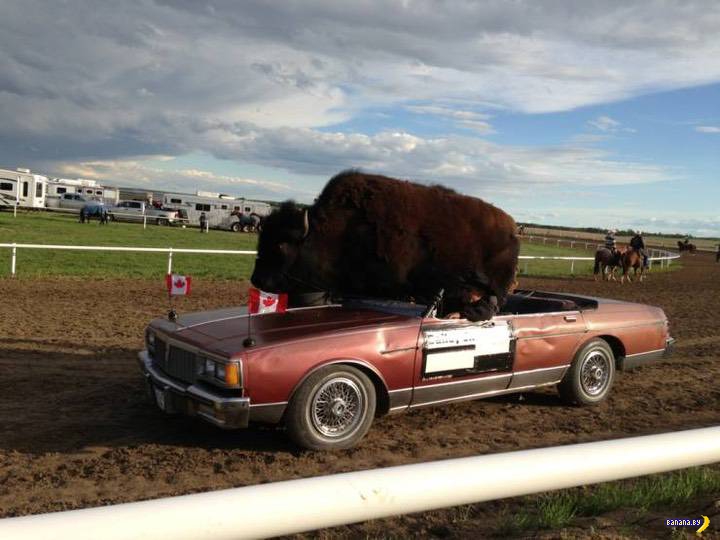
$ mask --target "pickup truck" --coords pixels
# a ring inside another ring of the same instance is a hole
[[[245,428],[250,422],[283,423],[298,446],[311,449],[333,449],[353,447],[364,436],[376,416],[406,412],[421,407],[529,391],[546,386],[556,386],[563,401],[576,405],[595,405],[607,399],[618,372],[658,362],[672,350],[673,342],[665,313],[658,307],[584,296],[536,291],[516,291],[492,320],[479,322],[439,318],[434,306],[375,300],[352,300],[339,304],[254,315],[250,323],[245,307],[186,314],[171,320],[157,319],[148,324],[145,336],[146,349],[138,356],[152,399],[163,412],[192,415],[223,429]]]
[[[79,213],[82,208],[103,207],[103,202],[91,199],[79,194],[65,193],[58,199],[58,207],[66,209],[75,210]]]
[[[117,221],[141,222],[146,218],[149,223],[154,223],[158,225],[169,225],[178,222],[178,215],[176,210],[165,210],[152,207],[141,201],[120,201],[117,205],[108,209],[108,214],[111,220]]]

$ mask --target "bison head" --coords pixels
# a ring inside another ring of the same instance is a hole
[[[271,292],[281,292],[291,290],[293,285],[290,271],[297,260],[300,250],[309,230],[307,211],[300,209],[293,201],[287,201],[265,219],[258,241],[257,256],[255,267],[251,279],[253,284],[263,290]]]

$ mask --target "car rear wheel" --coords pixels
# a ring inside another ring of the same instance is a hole
[[[329,450],[349,448],[361,440],[369,429],[374,417],[376,405],[376,394],[374,385],[365,374],[353,367],[341,365],[332,365],[317,370],[304,381],[291,400],[285,420],[290,437],[301,447],[312,450]]]
[[[168,220],[163,218],[158,218],[156,223],[157,223],[158,226],[165,226],[169,224]]]
[[[237,222],[236,222],[231,225],[231,230],[234,232],[239,232],[240,230],[240,224]]]
[[[577,354],[571,366],[558,386],[558,390],[562,399],[569,403],[579,405],[595,405],[605,400],[609,394],[614,380],[615,372],[615,359],[612,350],[606,341],[599,339],[593,339],[581,348]]]

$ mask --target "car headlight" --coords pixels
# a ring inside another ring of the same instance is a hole
[[[205,367],[204,371],[207,376],[211,376],[211,377],[215,375],[215,371],[216,363],[212,360],[206,357],[205,362]]]

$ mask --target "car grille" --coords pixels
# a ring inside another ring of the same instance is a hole
[[[196,382],[196,373],[195,369],[196,359],[196,354],[172,345],[169,346],[169,354],[165,354],[167,344],[156,337],[155,348],[155,354],[153,358],[153,365],[160,369],[168,375],[190,384]]]

